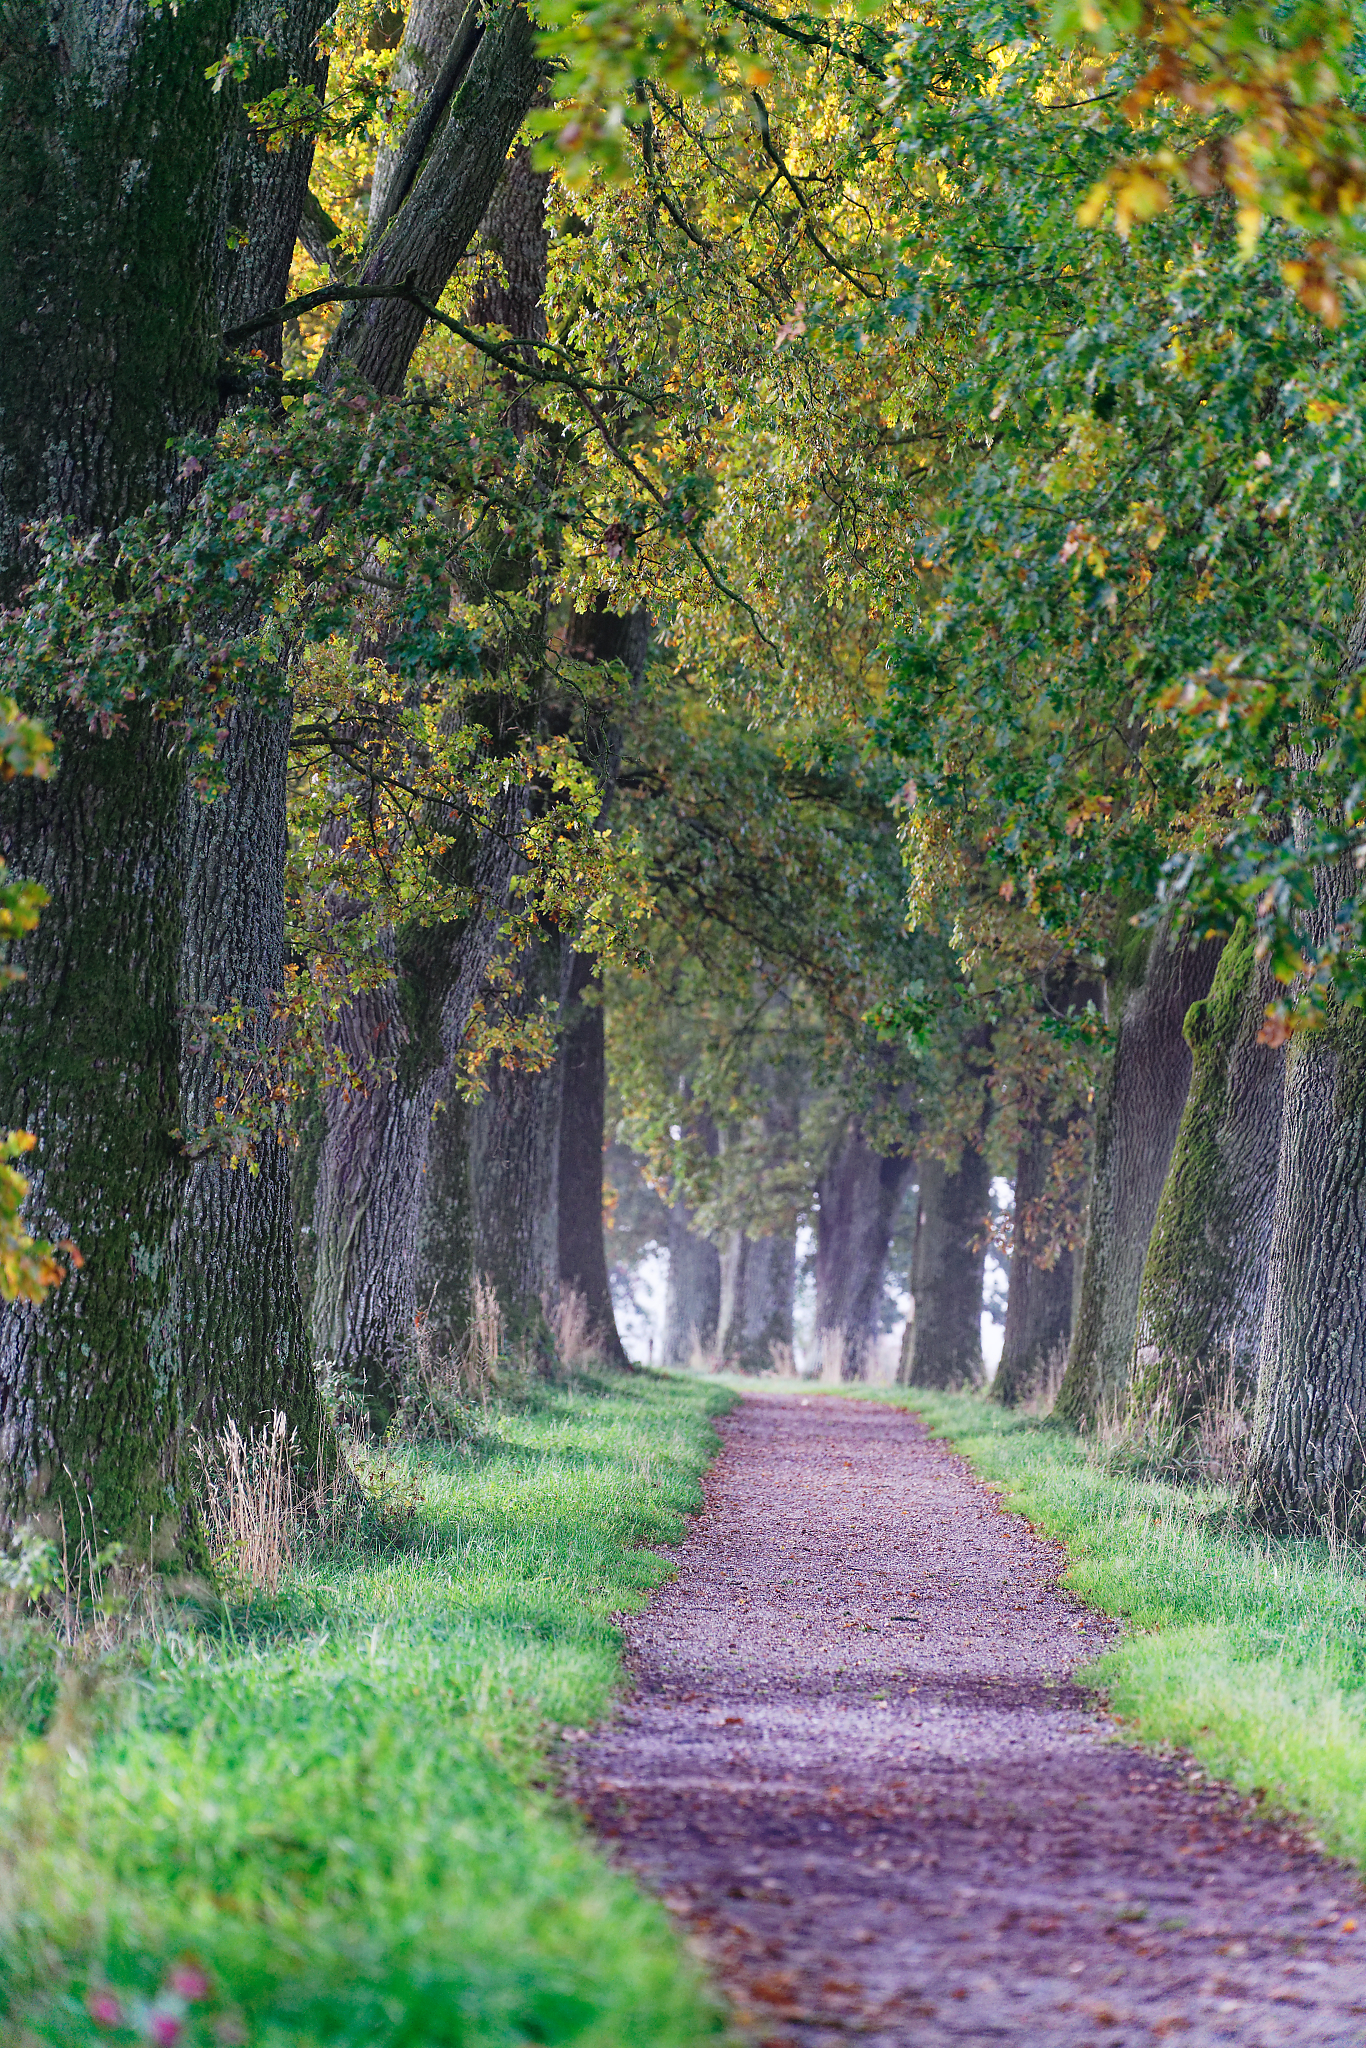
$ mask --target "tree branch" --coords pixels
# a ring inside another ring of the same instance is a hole
[[[820,48],[841,57],[881,82],[886,82],[887,72],[873,60],[816,31],[800,29],[792,22],[772,14],[748,0],[726,0],[733,11],[748,19],[760,23],[788,39],[796,41],[809,48]]]

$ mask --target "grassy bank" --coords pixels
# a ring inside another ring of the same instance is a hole
[[[7,2041],[299,2044],[580,2044],[580,2048],[691,2048],[717,2031],[716,2015],[659,1906],[611,1871],[538,1781],[555,1726],[587,1723],[605,1711],[620,1667],[612,1613],[637,1606],[666,1569],[645,1546],[675,1537],[715,1441],[706,1418],[730,1398],[716,1388],[641,1376],[606,1395],[544,1391],[527,1408],[496,1414],[472,1456],[426,1449],[401,1454],[421,1497],[396,1539],[356,1539],[316,1558],[267,1599],[216,1617],[180,1611],[132,1661],[69,1675],[55,1708],[33,1676],[34,1647],[13,1624],[0,1642],[0,1696],[10,1707],[0,1819],[0,2028]]]
[[[1237,1528],[1217,1493],[1109,1471],[1088,1459],[1074,1437],[1030,1419],[1009,1416],[984,1399],[906,1391],[885,1395],[913,1408],[1041,1531],[1064,1541],[1073,1561],[1063,1582],[1085,1600],[1129,1623],[1124,1641],[1085,1674],[1106,1691],[1113,1710],[1145,1740],[1185,1748],[1213,1773],[1308,1821],[1328,1849],[1366,1865],[1366,1561],[1359,1552],[1299,1541],[1269,1542]]]

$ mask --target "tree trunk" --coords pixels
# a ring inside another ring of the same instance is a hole
[[[881,1156],[866,1142],[858,1117],[850,1117],[819,1183],[816,1270],[816,1328],[818,1345],[826,1333],[840,1333],[843,1378],[864,1378],[881,1329],[881,1310],[887,1258],[897,1212],[915,1164],[909,1155]]]
[[[1001,1362],[992,1386],[993,1397],[1009,1407],[1029,1398],[1043,1383],[1054,1360],[1066,1356],[1071,1334],[1074,1288],[1074,1254],[1067,1248],[1058,1249],[1049,1267],[1038,1264],[1039,1247],[1031,1241],[1027,1223],[1029,1208],[1045,1191],[1052,1152],[1052,1135],[1045,1126],[1029,1131],[1019,1149],[1014,1193],[1015,1225]]]
[[[125,733],[107,740],[78,729],[65,739],[61,770],[48,785],[15,782],[5,794],[0,848],[8,862],[46,885],[53,898],[36,931],[16,951],[28,979],[5,991],[0,1049],[0,1099],[9,1118],[38,1133],[26,1218],[36,1234],[76,1240],[86,1261],[40,1307],[14,1302],[0,1311],[0,1515],[19,1518],[32,1509],[63,1512],[73,1532],[90,1496],[97,1533],[146,1549],[153,1520],[172,1549],[184,1503],[175,1450],[186,1406],[174,1351],[172,1242],[187,1165],[172,1131],[179,1122],[177,980],[180,888],[179,765],[146,711],[136,710]]]
[[[1100,1086],[1089,1219],[1076,1328],[1055,1412],[1080,1426],[1125,1396],[1133,1352],[1140,1284],[1157,1209],[1189,1087],[1192,1058],[1182,1031],[1189,1006],[1209,993],[1220,950],[1219,942],[1172,941],[1164,925],[1146,945],[1130,943],[1120,969],[1107,983],[1107,1001],[1118,1026],[1115,1045]]]
[[[369,220],[372,233],[377,233],[389,220],[406,195],[403,185],[406,176],[408,188],[420,164],[412,161],[447,110],[456,79],[447,84],[452,57],[458,66],[464,54],[461,38],[471,12],[471,0],[412,0],[403,29],[403,39],[393,76],[395,91],[408,95],[409,126],[397,148],[381,144],[377,151],[369,199]]]
[[[1193,1058],[1192,1077],[1145,1262],[1138,1307],[1130,1406],[1141,1412],[1161,1393],[1175,1403],[1174,1422],[1232,1371],[1239,1405],[1250,1407],[1256,1384],[1280,1153],[1285,1057],[1283,1051],[1257,1042],[1267,1006],[1277,990],[1273,976],[1256,958],[1253,933],[1241,923],[1223,951],[1209,997],[1192,1005],[1184,1027]]]
[[[774,1363],[773,1346],[792,1347],[795,1282],[795,1230],[752,1240],[736,1229],[720,1260],[720,1292],[717,1347],[727,1366],[740,1371],[770,1370]]]
[[[1332,1006],[1324,1029],[1294,1034],[1286,1054],[1282,1132],[1261,1341],[1250,1475],[1251,1494],[1261,1517],[1269,1526],[1310,1531],[1359,1525],[1366,1466],[1366,1082],[1366,1015]],[[1360,881],[1352,862],[1320,872],[1314,927],[1321,938]]]
[[[478,910],[459,926],[421,928],[399,937],[393,984],[364,995],[348,1006],[334,1029],[353,1069],[372,1076],[368,1089],[329,1088],[323,1100],[326,1122],[313,1223],[314,1267],[312,1325],[314,1353],[365,1394],[377,1419],[392,1409],[419,1302],[415,1261],[421,1211],[425,1196],[433,1115],[498,943],[512,861],[509,842],[521,824],[521,796],[512,794],[501,833],[484,833],[474,852],[471,871]]]
[[[327,1443],[300,1288],[289,1154],[283,1145],[266,1140],[253,1171],[228,1171],[211,1155],[190,1167],[175,1240],[176,1327],[189,1411],[204,1432],[218,1432],[230,1418],[246,1431],[279,1409],[290,1419],[304,1470],[313,1471]],[[203,1021],[239,1006],[246,1021],[241,1055],[247,1062],[270,1042],[273,1004],[284,980],[284,883],[289,716],[243,703],[233,710],[219,758],[226,787],[207,805],[186,787],[182,797],[185,887],[179,982],[185,1031],[181,1059],[182,1127],[188,1137],[209,1122],[220,1079],[216,1062],[198,1046]],[[285,296],[312,156],[312,143],[269,151],[246,119],[245,104],[290,74],[322,90],[327,67],[311,53],[316,20],[282,21],[272,0],[247,0],[238,17],[241,32],[278,38],[269,76],[258,65],[251,81],[222,88],[234,98],[228,141],[220,157],[215,297],[224,330],[278,305]],[[279,358],[280,333],[260,337],[268,360]]]
[[[562,1097],[558,1171],[558,1269],[561,1286],[579,1292],[586,1304],[590,1325],[608,1361],[622,1367],[630,1366],[617,1329],[609,1282],[603,1227],[603,1147],[606,1083],[604,1019],[597,963],[592,956],[567,949],[568,973],[562,1008],[560,1062]],[[596,999],[585,1003],[585,993]]]
[[[429,1317],[432,1336],[438,1353],[448,1354],[465,1342],[470,1326],[470,1302],[473,1273],[473,1194],[470,1171],[472,1108],[457,1092],[454,1071],[449,1071],[442,1081],[441,1096],[429,1133],[415,1257],[415,1301],[417,1311]]]
[[[664,1328],[661,1352],[662,1362],[667,1365],[686,1364],[698,1353],[708,1357],[716,1346],[721,1314],[721,1258],[717,1247],[692,1229],[690,1211],[680,1198],[670,1208],[668,1244],[669,1258]]]
[[[222,0],[187,15],[69,0],[50,8],[18,0],[5,17],[5,62],[0,75],[0,274],[4,279],[0,359],[0,602],[11,596],[21,567],[20,524],[63,514],[81,530],[106,529],[157,497],[172,475],[167,438],[205,423],[217,405],[213,278],[225,106],[210,93],[203,75],[233,32],[233,9]]]
[[[366,1093],[330,1092],[315,1215],[314,1349],[364,1390],[378,1416],[391,1407],[420,1298],[415,1264],[423,1203],[430,1197],[443,1209],[461,1203],[465,1169],[452,1158],[457,1187],[438,1187],[427,1167],[433,1112],[495,950],[514,862],[513,844],[524,821],[524,796],[510,796],[497,831],[485,833],[469,854],[480,912],[460,925],[410,934],[392,987],[361,998],[338,1023],[339,1034],[358,1070],[393,1061],[393,1079],[378,1074]],[[521,154],[499,187],[510,135],[491,157],[487,147],[497,122],[475,140],[468,107],[463,115],[466,156],[455,149],[450,123],[420,176],[426,226],[449,265],[435,289],[438,295],[482,220],[509,243],[508,283],[485,293],[474,314],[530,335],[544,331],[540,298],[545,264],[544,179]],[[365,319],[339,326],[325,358],[332,375],[348,362],[383,389],[399,389],[423,325],[403,306],[384,300],[364,307]],[[438,159],[464,183],[447,193],[443,228],[431,176]],[[505,703],[515,733],[525,728],[529,708],[513,698]],[[469,1139],[480,1161],[488,1130],[476,1118]],[[484,1251],[475,1214],[469,1227],[476,1267]],[[480,47],[480,60],[498,43],[491,26]],[[476,67],[463,91],[472,92],[485,72]]]
[[[0,801],[0,837],[15,871],[43,880],[53,900],[19,954],[29,980],[7,994],[0,1015],[0,1101],[38,1135],[29,1217],[40,1232],[77,1238],[87,1262],[40,1308],[14,1304],[0,1318],[0,1514],[60,1504],[74,1529],[88,1493],[97,1531],[145,1547],[155,1520],[159,1549],[174,1547],[183,1499],[174,1455],[184,1404],[173,1339],[172,1241],[186,1167],[170,1131],[179,1123],[177,973],[181,918],[180,767],[147,712],[135,708],[110,740],[93,737],[73,706],[62,716],[60,768],[49,787],[13,784]],[[22,522],[64,515],[79,533],[107,529],[163,492],[172,474],[168,440],[211,419],[217,400],[213,276],[224,118],[203,77],[233,31],[232,9],[211,4],[190,17],[69,0],[50,11],[23,0],[6,14],[0,116],[0,603],[12,599],[25,574]]]
[[[510,1348],[543,1367],[553,1362],[554,1349],[544,1307],[558,1292],[558,1168],[561,1098],[560,1062],[554,1057],[543,1069],[494,1064],[473,1113],[472,1154],[474,1270],[494,1286],[503,1315],[504,1331]],[[520,1014],[531,1017],[546,1004],[557,1021],[561,983],[561,941],[549,938],[529,945],[517,963],[523,991],[514,1001]]]
[[[920,1165],[919,1213],[912,1272],[914,1316],[905,1333],[899,1377],[902,1383],[949,1390],[982,1385],[985,1375],[981,1344],[983,1281],[990,1198],[990,1169],[982,1151],[965,1146],[957,1172],[950,1173],[940,1161],[927,1156]]]
[[[393,285],[410,279],[428,304],[437,302],[483,220],[511,148],[549,73],[535,51],[535,31],[521,0],[503,0],[483,29],[467,72],[452,94],[449,108],[401,208],[368,246],[356,279],[362,285]],[[324,376],[348,366],[381,393],[399,392],[425,324],[425,315],[400,300],[357,302],[345,307],[324,359]]]
[[[232,1419],[246,1432],[280,1409],[296,1433],[302,1467],[314,1470],[326,1439],[299,1286],[288,1150],[268,1137],[259,1148],[257,1170],[230,1169],[213,1154],[194,1160],[187,1177],[174,1240],[176,1328],[187,1410],[201,1430],[214,1433]],[[187,790],[181,796],[186,885],[178,986],[188,1031],[181,1062],[181,1126],[188,1135],[210,1123],[220,1080],[218,1063],[208,1052],[195,1050],[196,1026],[240,1003],[245,1020],[241,1057],[246,1064],[272,1036],[272,997],[283,985],[284,943],[285,778],[289,739],[289,720],[242,708],[233,714],[223,756],[228,789],[209,805]]]

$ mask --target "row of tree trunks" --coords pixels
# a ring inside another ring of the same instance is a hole
[[[331,1088],[324,1095],[325,1136],[318,1168],[311,1224],[313,1270],[311,1296],[314,1353],[365,1395],[378,1416],[390,1408],[412,1336],[418,1301],[416,1261],[433,1118],[497,945],[511,867],[507,835],[487,832],[474,847],[472,883],[478,908],[463,924],[398,934],[392,982],[350,1003],[335,1025],[336,1036],[353,1069],[369,1081],[357,1089]],[[520,816],[520,797],[508,794],[508,835],[515,832]]]
[[[314,1352],[364,1393],[377,1419],[392,1408],[411,1348],[416,1315],[434,1294],[445,1304],[441,1321],[462,1332],[468,1316],[457,1295],[465,1279],[433,1272],[429,1264],[450,1218],[469,1215],[458,1238],[461,1260],[498,1274],[509,1331],[521,1337],[527,1285],[539,1306],[540,1265],[530,1272],[514,1223],[492,1228],[470,1199],[468,1159],[451,1153],[456,1135],[466,1141],[492,1192],[526,1166],[513,1133],[515,1081],[496,1073],[494,1103],[448,1127],[434,1168],[429,1156],[436,1105],[447,1095],[470,1017],[499,943],[526,800],[508,796],[501,832],[481,834],[466,850],[476,910],[460,924],[393,934],[394,981],[352,1003],[337,1022],[336,1037],[365,1086],[326,1097],[327,1134],[315,1194]],[[496,158],[501,180],[479,213],[504,250],[505,276],[485,282],[473,315],[529,337],[540,338],[547,240],[544,222],[545,176],[533,172],[524,150],[502,171],[509,137]],[[327,375],[360,369],[382,390],[400,389],[423,323],[406,308],[395,326],[391,301],[365,303],[335,334],[325,365]],[[447,240],[424,218],[431,266],[458,262],[480,221],[463,224],[468,195],[461,193],[454,234]],[[435,85],[425,40],[432,32],[458,34],[458,19],[436,21],[429,9],[411,19],[416,75]],[[534,703],[507,707],[512,738],[539,712]],[[503,650],[495,650],[489,690],[494,697]],[[535,1231],[544,1237],[543,1204],[534,1208]],[[431,1231],[423,1225],[424,1203],[437,1211]],[[525,963],[534,982],[538,963],[531,947]],[[485,65],[496,47],[496,35],[480,53]],[[497,726],[503,706],[485,707]],[[426,1247],[419,1281],[419,1242]]]

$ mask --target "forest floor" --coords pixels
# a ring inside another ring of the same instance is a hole
[[[1307,2048],[1366,2040],[1366,1896],[1357,1877],[1247,1798],[1204,1779],[1185,1758],[1132,1748],[1073,1676],[1117,1639],[1118,1628],[1059,1587],[1067,1558],[897,1405],[765,1391],[750,1395],[721,1425],[726,1447],[706,1482],[706,1505],[674,1553],[678,1573],[626,1627],[634,1691],[615,1718],[573,1742],[569,1787],[597,1830],[683,1922],[731,1998],[738,2025],[760,2043],[826,2048],[857,2035],[872,2048],[991,2042],[1131,2048],[1154,2041]]]

